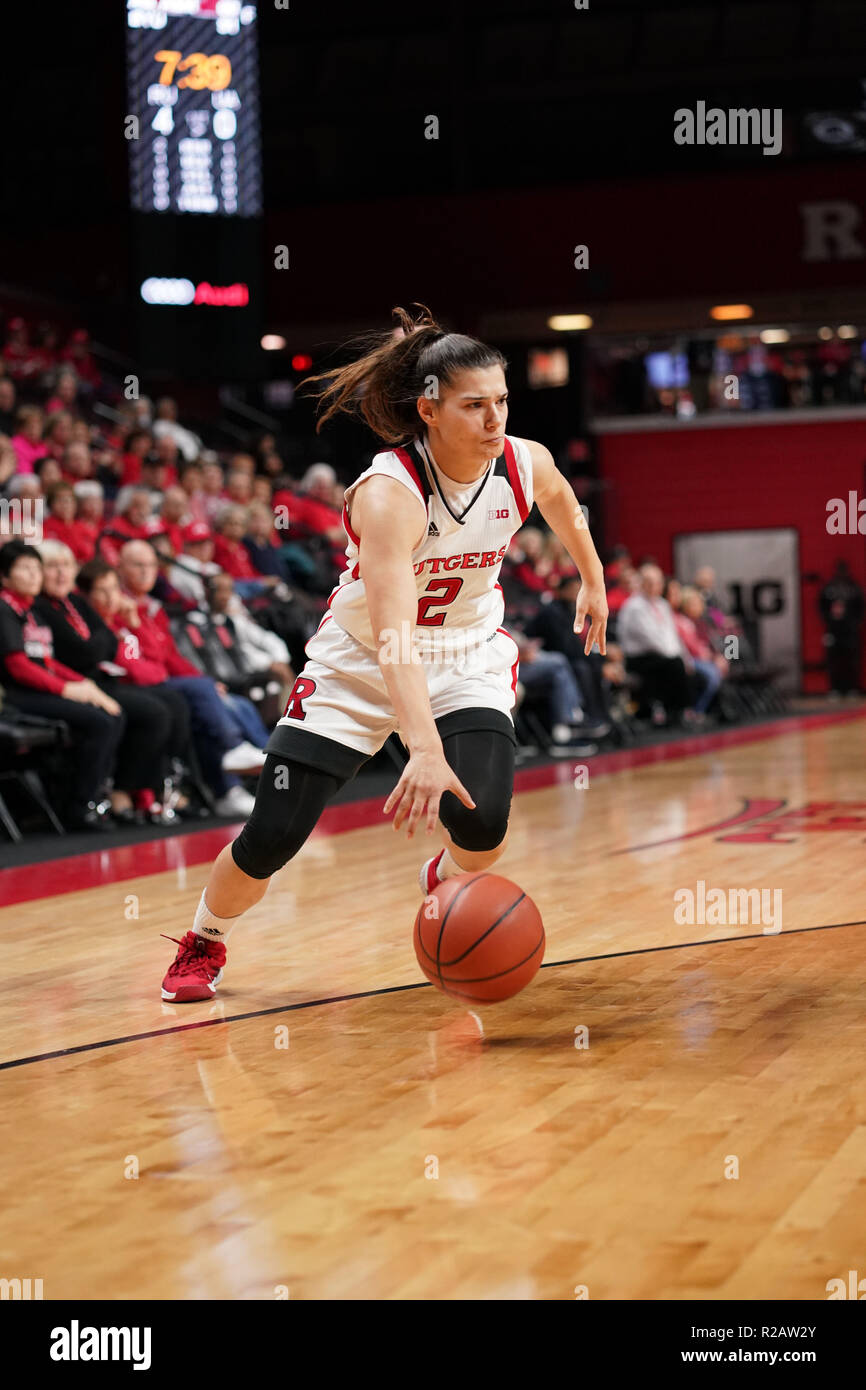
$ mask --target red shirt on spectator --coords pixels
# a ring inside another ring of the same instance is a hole
[[[142,685],[158,684],[174,676],[201,676],[202,672],[180,654],[172,636],[167,615],[161,605],[146,597],[135,601],[141,624],[133,630],[128,629],[124,617],[119,613],[108,623],[121,638],[115,660],[126,670],[132,683]]]
[[[90,560],[95,553],[99,532],[96,526],[86,522],[76,520],[65,522],[49,514],[43,523],[43,534],[46,539],[57,540],[67,545],[72,551],[77,561],[83,564]]]
[[[296,529],[302,534],[307,533],[322,535],[335,526],[339,527],[342,523],[341,512],[336,508],[307,496],[289,491],[280,491],[273,499],[274,506],[287,506],[291,531]]]
[[[248,553],[241,541],[231,541],[220,535],[214,537],[214,561],[227,573],[237,580],[255,580],[262,577],[252,564]]]

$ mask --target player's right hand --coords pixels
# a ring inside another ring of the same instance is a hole
[[[475,809],[475,803],[448,763],[441,748],[413,751],[398,783],[387,800],[383,809],[386,816],[394,809],[393,829],[398,832],[408,817],[407,836],[411,839],[420,820],[426,816],[426,830],[429,835],[436,827],[441,796],[449,790],[470,809]]]

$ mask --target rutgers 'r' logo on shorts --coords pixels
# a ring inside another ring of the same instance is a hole
[[[290,693],[282,718],[292,718],[301,721],[306,720],[307,712],[303,707],[303,701],[314,693],[317,687],[317,682],[310,677],[298,676]]]

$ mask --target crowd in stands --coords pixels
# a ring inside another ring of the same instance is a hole
[[[521,649],[520,682],[523,700],[546,702],[553,754],[568,756],[580,750],[585,740],[622,739],[623,728],[636,724],[701,726],[714,717],[729,720],[749,712],[748,703],[720,701],[723,683],[736,668],[737,675],[760,667],[744,630],[716,593],[716,577],[711,567],[701,567],[688,585],[665,573],[651,558],[636,565],[624,547],[618,547],[604,570],[610,614],[606,655],[584,653],[585,636],[573,633],[573,619],[581,581],[569,556],[555,536],[528,524],[515,537],[504,560],[502,575],[509,625]]]
[[[740,412],[801,409],[866,404],[866,344],[860,334],[848,336],[834,335],[781,344],[764,344],[758,332],[729,336],[726,343],[703,339],[672,344],[668,350],[649,353],[628,347],[598,348],[591,372],[591,391],[594,411],[599,415],[659,415],[687,419],[707,411]]]
[[[9,504],[0,515],[0,720],[59,721],[66,727],[62,774],[51,791],[64,827],[97,830],[119,823],[218,814],[241,819],[252,809],[249,778],[260,768],[268,732],[278,718],[344,560],[343,487],[329,463],[312,462],[298,478],[288,474],[271,434],[221,455],[181,422],[174,398],[124,400],[105,391],[84,329],[73,333],[64,347],[48,328],[35,334],[13,319],[0,358],[0,499]],[[518,735],[560,756],[621,739],[634,722],[701,723],[720,709],[719,695],[729,669],[723,641],[738,629],[715,595],[712,572],[700,572],[688,588],[618,551],[607,568],[611,617],[608,653],[586,655],[572,625],[580,579],[557,537],[530,523],[513,539],[501,572],[507,621],[520,649]],[[41,506],[41,533],[28,543],[27,507]]]

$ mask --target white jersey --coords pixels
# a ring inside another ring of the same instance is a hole
[[[359,561],[359,539],[350,525],[351,500],[359,486],[369,477],[379,473],[399,480],[418,498],[419,538],[412,554],[418,598],[413,644],[422,651],[432,651],[467,639],[484,641],[500,630],[504,615],[504,600],[498,580],[502,561],[513,535],[524,523],[533,505],[532,462],[526,442],[506,435],[503,454],[491,461],[483,477],[468,485],[449,479],[435,463],[427,438],[375,456],[370,466],[344,491],[343,524],[347,534],[346,567],[328,602],[329,613],[340,627],[368,649],[376,650]]]

